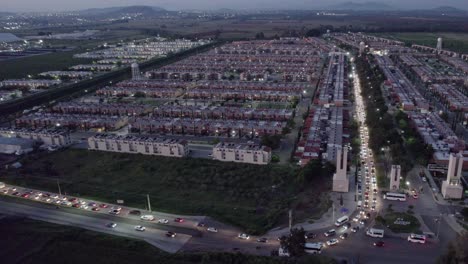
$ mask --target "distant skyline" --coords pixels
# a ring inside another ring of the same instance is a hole
[[[223,8],[242,9],[310,9],[325,7],[345,2],[351,2],[344,0],[328,0],[324,1],[296,0],[211,0],[124,0],[58,0],[0,0],[1,11],[20,12],[64,11],[70,11],[81,10],[91,8],[96,8],[122,6],[139,5],[157,6],[170,10],[193,9],[210,9],[210,10]],[[407,9],[426,9],[441,6],[450,6],[462,9],[468,10],[468,0],[383,0],[352,0],[356,3],[374,2],[386,4],[396,8]]]

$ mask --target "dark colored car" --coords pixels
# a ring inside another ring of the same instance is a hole
[[[267,243],[268,241],[268,239],[266,238],[261,238],[257,239],[257,242],[263,243]]]
[[[333,236],[337,233],[336,232],[334,229],[332,229],[324,233],[324,234],[326,237]]]
[[[378,242],[374,242],[373,245],[377,247],[383,247],[385,243],[382,241],[376,241]]]
[[[141,212],[138,210],[132,210],[128,213],[131,215],[139,215],[137,216],[141,215]]]
[[[317,235],[313,233],[306,233],[305,235],[305,239],[312,239],[316,238]]]
[[[168,231],[166,234],[167,237],[172,237],[172,238],[176,236],[176,233],[174,232]]]
[[[180,223],[184,222],[184,219],[182,218],[177,218],[173,221]]]
[[[204,227],[207,225],[203,222],[199,222],[197,226],[200,227]]]
[[[118,225],[115,223],[109,223],[105,225],[107,226],[105,227],[114,228]]]

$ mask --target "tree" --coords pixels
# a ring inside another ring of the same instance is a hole
[[[264,39],[265,37],[264,33],[262,32],[260,32],[256,34],[255,38],[258,39]]]
[[[461,213],[461,214],[464,218],[468,218],[468,207],[467,209],[466,207],[462,209],[460,213]]]
[[[468,243],[468,233],[464,233],[464,234],[456,238],[455,241],[450,242],[448,246],[447,250],[445,254],[441,255],[437,261],[438,264],[463,264],[468,263],[468,247],[466,246]]]
[[[281,135],[263,135],[261,139],[261,145],[267,146],[273,149],[279,148],[281,140]]]
[[[140,92],[136,92],[134,95],[134,97],[139,98],[147,97],[146,96],[146,94],[142,92],[138,91]]]
[[[306,36],[309,37],[319,37],[321,33],[322,32],[318,29],[311,29],[307,31]]]
[[[297,229],[299,228],[293,228],[289,236],[282,236],[280,239],[280,243],[281,247],[287,250],[292,257],[305,255],[304,254],[304,246],[306,242],[305,237],[305,232],[303,228]]]

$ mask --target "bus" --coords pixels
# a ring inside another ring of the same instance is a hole
[[[366,231],[366,235],[373,237],[383,238],[384,236],[384,230],[380,229],[371,228]]]
[[[321,254],[321,252],[323,245],[322,243],[305,243],[304,247],[304,251],[307,253],[312,254]]]
[[[406,201],[406,194],[399,193],[395,193],[387,192],[389,193],[384,194],[383,198],[387,200],[402,201]]]
[[[411,234],[410,234],[407,239],[409,242],[418,243],[424,244],[426,241],[426,237],[425,235]]]
[[[347,216],[343,216],[336,220],[335,225],[336,226],[338,227],[349,221],[349,217]]]

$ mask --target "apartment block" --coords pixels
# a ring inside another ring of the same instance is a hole
[[[88,138],[88,149],[91,150],[107,151],[111,152],[128,153],[148,155],[153,155],[171,157],[184,157],[188,155],[189,151],[187,141],[175,139],[169,139],[154,137],[126,136],[120,136],[108,134],[99,134],[92,137]]]
[[[217,144],[213,149],[213,159],[221,161],[229,161],[234,162],[255,164],[260,165],[264,165],[268,164],[271,160],[271,149],[268,147],[255,144],[246,144],[226,143],[222,142]]]
[[[36,129],[14,128],[0,128],[0,137],[11,138],[17,138],[33,140],[42,142],[46,145],[52,145],[65,146],[71,144],[70,133],[67,131],[51,129]]]

